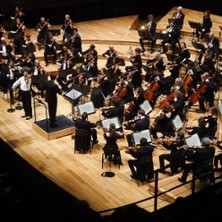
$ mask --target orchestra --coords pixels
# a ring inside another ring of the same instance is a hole
[[[180,33],[183,28],[185,14],[183,13],[183,9],[180,5],[171,18],[170,25],[165,29],[166,37],[161,43],[162,52],[156,51],[156,22],[152,14],[148,14],[148,21],[140,28],[149,33],[149,38],[142,36],[137,40],[141,47],[137,46],[132,54],[128,58],[128,66],[122,65],[120,53],[116,50],[114,45],[110,44],[107,50],[100,55],[108,60],[103,67],[95,44],[90,44],[87,49],[82,46],[81,29],[75,28],[71,17],[67,14],[61,28],[62,42],[62,48],[57,54],[58,41],[49,30],[51,26],[48,19],[41,17],[36,29],[39,51],[43,46],[45,66],[49,66],[50,59],[58,67],[58,75],[52,79],[53,85],[59,94],[65,93],[77,86],[81,88],[87,87],[89,91],[85,97],[92,102],[95,108],[104,119],[117,117],[121,125],[120,135],[112,122],[109,129],[103,129],[105,142],[103,150],[107,156],[111,150],[115,155],[113,162],[117,164],[122,164],[122,158],[118,143],[119,139],[125,139],[129,147],[135,146],[133,133],[150,130],[152,142],[160,144],[171,153],[159,155],[159,164],[161,169],[165,167],[164,161],[166,160],[172,164],[177,159],[182,160],[182,165],[177,165],[170,170],[172,174],[178,173],[178,167],[186,168],[184,147],[185,143],[185,134],[190,135],[198,134],[200,139],[206,138],[215,139],[218,126],[218,109],[215,107],[216,103],[215,96],[220,86],[216,77],[216,63],[219,58],[220,50],[220,39],[211,31],[212,23],[209,10],[205,12],[201,26],[201,30],[197,30],[197,36],[201,35],[201,40],[209,33],[208,38],[203,50],[199,52],[197,60],[193,61],[188,43],[184,39],[180,43]],[[31,91],[34,98],[38,93],[44,98],[43,90],[47,91],[47,102],[50,108],[50,85],[47,80],[47,70],[36,57],[35,50],[28,50],[30,46],[35,47],[32,35],[27,30],[23,18],[22,8],[17,7],[15,11],[15,15],[11,18],[16,22],[11,32],[16,36],[11,43],[5,37],[5,28],[0,23],[0,84],[2,92],[10,94],[10,103],[15,104],[14,92],[19,85],[25,113],[23,117],[28,120],[32,118]],[[130,160],[128,162],[133,179],[146,180],[133,168],[145,158],[149,158],[149,179],[153,179],[153,163],[152,158],[153,146],[142,139],[138,149],[128,149],[128,153],[135,157],[137,162]],[[210,114],[206,114],[197,120],[199,124],[190,131],[177,131],[172,122],[178,115],[183,123],[191,123],[187,114],[191,109],[198,113],[207,113],[210,109]],[[88,113],[83,113],[81,117],[74,121],[77,129],[85,129],[90,131],[94,144],[98,143],[96,124],[88,121]],[[50,110],[50,127],[57,127],[56,120],[57,99]],[[143,54],[144,50],[144,40],[150,40],[152,56],[144,61]],[[152,118],[141,106],[144,102],[148,102],[152,109],[159,111]],[[173,53],[173,59],[166,62],[166,58],[164,54],[169,53],[167,43],[171,45]],[[175,138],[169,143],[164,142],[165,137]],[[186,181],[186,171],[179,181]],[[74,106],[83,101],[76,99]],[[40,92],[36,93],[32,87],[36,87]],[[200,107],[197,111],[195,107],[196,103]],[[208,146],[209,141],[205,141],[204,146]],[[124,134],[126,129],[130,133]],[[96,84],[91,84],[94,79]],[[55,80],[59,83],[56,86]],[[164,174],[165,170],[160,171]]]

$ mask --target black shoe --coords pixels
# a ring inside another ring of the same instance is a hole
[[[133,179],[137,180],[139,178],[135,175],[130,175],[132,179]]]
[[[99,141],[97,140],[95,141],[93,141],[93,145],[97,144]]]
[[[26,120],[28,120],[32,118],[32,116],[27,116]]]
[[[181,178],[178,178],[178,181],[182,182],[180,183],[185,183],[187,181]]]
[[[20,117],[22,118],[26,118],[28,116],[24,115],[22,116]]]

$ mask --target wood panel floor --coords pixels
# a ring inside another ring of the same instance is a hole
[[[143,199],[152,195],[152,190],[147,183],[138,187],[136,183],[130,179],[130,171],[126,162],[132,157],[125,153],[126,140],[122,138],[119,142],[119,147],[124,149],[121,152],[123,164],[120,169],[116,166],[112,166],[112,170],[116,175],[112,178],[101,177],[101,173],[108,170],[107,164],[103,170],[101,167],[101,155],[104,142],[102,129],[97,129],[98,132],[99,144],[93,147],[92,154],[73,154],[73,142],[70,136],[63,137],[52,141],[47,141],[33,131],[32,126],[33,119],[27,121],[21,118],[23,114],[23,110],[12,113],[7,112],[9,105],[6,95],[0,94],[0,136],[8,143],[12,146],[15,151],[42,173],[65,190],[79,199],[84,199],[88,201],[92,209],[99,211],[120,206]],[[111,41],[114,40],[118,41],[117,46],[118,50],[122,50],[123,54],[127,56],[127,49],[132,45],[128,42],[138,42],[138,36],[137,31],[131,29],[137,21],[138,16],[130,16],[126,17],[85,22],[76,24],[82,37],[86,41],[82,48],[86,49],[89,43],[97,40],[99,54],[107,50],[107,46],[103,40]],[[71,104],[62,96],[58,96],[58,108],[57,115],[69,115],[71,111]],[[154,154],[154,161],[155,169],[159,168],[158,156],[163,153],[168,153],[160,146],[155,149]],[[175,181],[170,176],[160,175],[161,182],[170,181],[171,185],[178,183],[177,178],[180,174],[174,176]],[[188,124],[192,126],[196,124],[196,118],[201,115],[190,111],[188,114],[189,123]],[[171,193],[171,198],[174,197],[187,195],[189,187],[185,187],[180,189],[179,193]],[[153,211],[153,201],[148,201],[138,205],[150,211]],[[37,120],[44,119],[44,107],[37,107]],[[89,116],[90,121],[95,122],[101,118],[98,110],[95,114]],[[162,197],[158,202],[160,208],[172,201],[165,201]],[[57,65],[48,65],[47,70],[48,72],[57,70]],[[221,130],[222,125],[220,120],[217,138],[222,139]],[[99,65],[100,69],[105,64],[105,60],[99,59]],[[158,112],[158,108],[151,112],[151,117],[155,117]],[[43,49],[38,55],[37,57],[42,57]],[[36,35],[36,31],[31,30],[32,35]],[[221,93],[215,97],[220,98]],[[131,132],[124,131],[127,134]]]

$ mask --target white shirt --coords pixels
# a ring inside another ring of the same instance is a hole
[[[31,79],[30,79],[26,81],[23,75],[22,77],[21,77],[13,84],[12,88],[14,89],[19,86],[21,87],[19,88],[23,91],[29,91],[31,87]]]
[[[1,48],[0,52],[3,56],[7,56],[6,50],[6,46],[4,45],[2,45],[2,50]]]

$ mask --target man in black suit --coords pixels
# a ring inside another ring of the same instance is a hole
[[[146,175],[148,176],[148,180],[152,180],[154,176],[154,168],[153,163],[152,154],[154,150],[154,146],[148,144],[146,138],[141,138],[140,143],[141,147],[138,149],[130,149],[126,152],[132,155],[135,159],[131,160],[128,160],[128,164],[130,169],[132,173],[131,177],[134,179],[137,179],[143,182],[146,180]]]
[[[82,117],[81,119],[77,119],[75,122],[75,127],[78,129],[86,130],[90,131],[90,133],[92,137],[93,141],[93,144],[97,144],[98,142],[97,137],[97,133],[96,129],[91,129],[96,127],[96,124],[94,123],[92,123],[87,120],[88,116],[89,115],[85,112],[83,112],[81,117]]]
[[[59,125],[55,124],[56,119],[57,101],[57,94],[62,94],[62,92],[59,88],[54,82],[56,78],[56,74],[51,74],[50,76],[51,80],[47,81],[43,86],[43,90],[47,91],[46,92],[45,100],[48,104],[48,108],[50,121],[50,127],[56,127]]]
[[[180,5],[177,9],[177,11],[173,14],[172,18],[180,30],[182,29],[184,21],[185,16],[183,12],[182,13],[183,9]]]
[[[202,144],[203,148],[198,148],[194,149],[192,154],[189,155],[190,158],[192,158],[193,162],[185,165],[184,171],[181,178],[179,178],[177,179],[181,182],[186,182],[187,178],[188,175],[191,170],[193,170],[195,163],[195,168],[197,173],[204,170],[204,161],[209,160],[214,158],[215,150],[215,148],[209,145],[213,142],[207,137],[206,137],[202,139]]]

